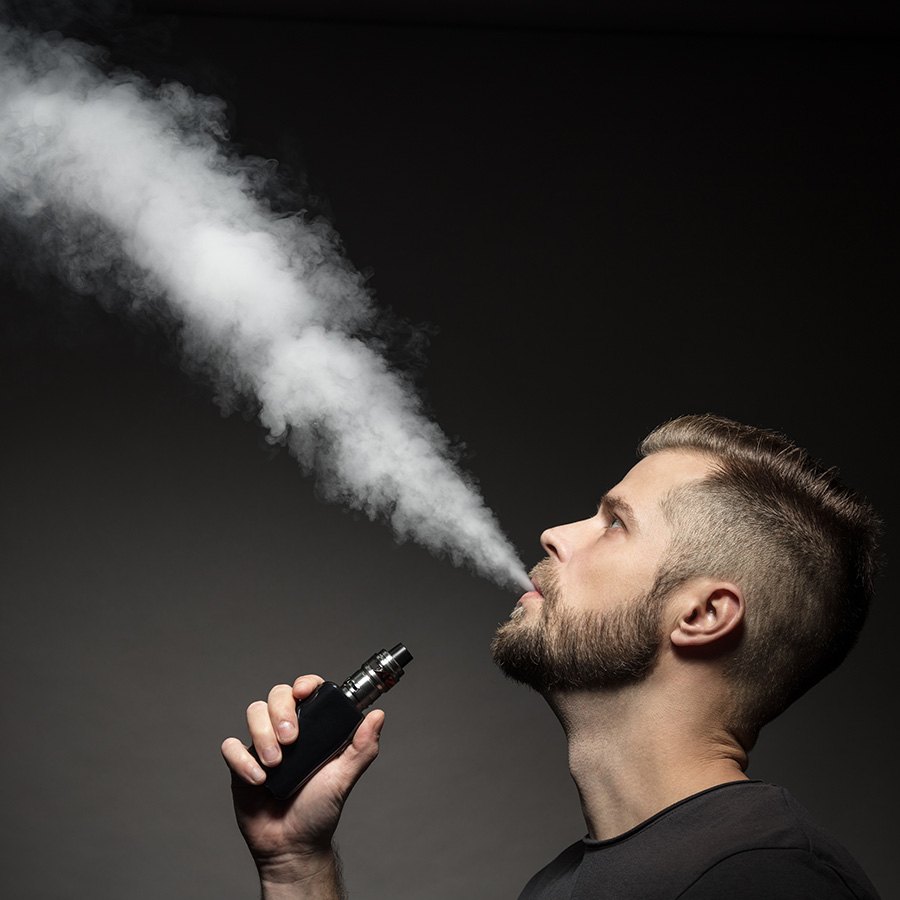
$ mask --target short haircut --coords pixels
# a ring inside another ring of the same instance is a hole
[[[707,576],[733,581],[745,593],[746,609],[740,637],[724,668],[732,684],[726,723],[749,750],[762,727],[843,661],[855,642],[867,616],[879,562],[876,548],[882,523],[867,501],[840,481],[835,469],[828,469],[782,435],[708,414],[681,417],[655,428],[638,447],[641,457],[667,450],[687,450],[703,454],[715,461],[711,475],[676,489],[662,500],[663,511],[675,530],[660,576],[668,590],[694,577]]]

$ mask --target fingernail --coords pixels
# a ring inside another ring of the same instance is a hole
[[[269,746],[262,748],[260,754],[264,762],[270,765],[275,764],[279,758],[279,751],[277,747],[272,746]]]
[[[260,784],[264,782],[266,778],[265,772],[258,766],[254,766],[249,773],[251,780],[256,784]]]
[[[278,724],[278,734],[283,739],[292,739],[294,736],[294,725],[289,721],[283,721]]]

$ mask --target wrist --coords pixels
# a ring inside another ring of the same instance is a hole
[[[262,892],[262,900],[327,900],[341,900],[345,897],[340,870],[340,862],[335,849],[331,845],[324,850],[256,861]]]

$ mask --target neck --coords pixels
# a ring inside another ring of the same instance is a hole
[[[673,803],[718,784],[745,780],[746,754],[734,737],[715,727],[701,710],[670,700],[681,695],[676,691],[659,692],[651,679],[625,689],[555,693],[547,698],[567,734],[570,771],[578,789],[589,836],[600,841],[622,834]]]

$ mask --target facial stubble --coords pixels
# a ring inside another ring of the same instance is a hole
[[[661,614],[666,596],[659,579],[650,591],[624,601],[611,610],[572,610],[564,606],[552,562],[545,558],[529,574],[540,585],[543,598],[540,609],[528,611],[518,607],[508,621],[499,627],[492,643],[492,654],[495,662],[508,677],[531,687],[540,693],[617,687],[640,682],[650,673],[658,656],[662,640]]]

